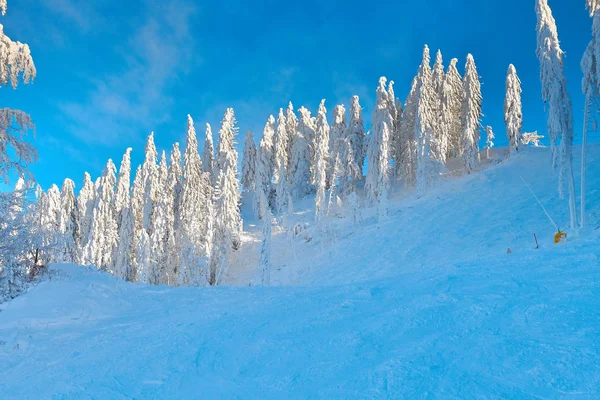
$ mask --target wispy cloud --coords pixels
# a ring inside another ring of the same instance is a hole
[[[60,105],[60,109],[70,121],[69,128],[74,135],[86,143],[108,145],[114,144],[118,139],[127,138],[152,129],[157,125],[170,119],[170,108],[174,101],[168,90],[181,75],[189,71],[191,62],[198,63],[194,48],[194,39],[190,31],[190,19],[196,10],[191,4],[181,1],[157,5],[148,0],[146,14],[142,22],[133,32],[118,53],[122,61],[123,66],[120,71],[114,71],[106,76],[90,79],[91,89],[83,102],[67,102]]]

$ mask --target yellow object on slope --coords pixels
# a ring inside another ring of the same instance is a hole
[[[566,241],[567,235],[567,234],[563,232],[559,231],[555,234],[554,239],[554,243],[556,244],[560,243],[564,238]]]

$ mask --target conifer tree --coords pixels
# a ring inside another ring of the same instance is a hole
[[[269,202],[273,172],[273,149],[274,151],[273,141],[275,130],[275,118],[271,115],[268,120],[263,131],[263,136],[260,142],[257,156],[256,175],[255,179],[256,185],[256,194],[254,198],[254,210],[257,218],[261,219],[265,217]]]
[[[215,170],[214,151],[214,147],[212,131],[210,124],[207,123],[206,126],[204,149],[202,157],[202,162],[203,172],[208,172],[210,175],[213,185],[216,178]]]
[[[451,60],[444,78],[441,102],[441,125],[442,135],[448,138],[448,150],[447,157],[462,157],[461,140],[461,122],[460,118],[462,110],[462,105],[464,97],[464,93],[462,79],[456,67],[458,60],[455,58]]]
[[[417,76],[412,80],[411,90],[404,104],[404,118],[400,128],[400,139],[401,143],[400,150],[400,154],[396,157],[399,161],[396,167],[398,169],[396,175],[402,177],[405,181],[407,186],[412,187],[416,186],[417,166],[417,146],[415,134],[415,128],[418,100],[417,96],[419,80]]]
[[[315,180],[316,192],[315,205],[316,221],[322,220],[326,213],[326,201],[327,179],[329,152],[328,152],[330,128],[327,121],[326,117],[325,98],[320,103],[316,121],[316,137],[315,141],[316,147],[316,157]]]
[[[78,263],[81,264],[85,264],[89,261],[85,259],[85,252],[83,251],[87,246],[91,229],[93,214],[93,209],[95,204],[97,192],[89,174],[90,173],[84,172],[84,182],[82,188],[79,193],[77,200],[80,224],[80,247]]]
[[[167,226],[168,230],[167,235],[167,246],[168,251],[166,264],[168,268],[167,274],[168,284],[172,286],[177,285],[178,269],[181,262],[179,257],[181,250],[180,244],[177,240],[177,231],[179,227],[180,215],[180,208],[182,193],[182,180],[181,155],[178,143],[174,143],[171,153],[168,171],[167,183],[165,189],[165,193],[167,204],[165,205]]]
[[[140,241],[142,238],[142,230],[144,233],[143,223],[144,186],[142,172],[142,166],[138,165],[133,183],[130,205],[130,211],[133,228],[132,241],[131,245],[133,252],[131,258],[132,262],[130,280],[134,282],[138,282],[138,272],[144,267],[138,263],[141,262],[143,257],[138,257],[137,250],[142,250]]]
[[[254,192],[256,188],[255,181],[256,175],[257,155],[257,151],[252,132],[248,130],[245,140],[244,146],[242,170],[242,179],[241,183],[244,192]]]
[[[464,95],[461,118],[462,128],[461,145],[463,152],[463,156],[466,172],[470,173],[476,169],[480,160],[479,147],[482,107],[481,85],[472,54],[468,54],[465,69],[465,75],[463,79]]]
[[[442,100],[443,96],[445,75],[444,71],[442,54],[440,50],[437,50],[436,58],[432,73],[433,99],[432,98],[433,103],[432,107],[434,114],[433,141],[433,152],[440,163],[445,165],[449,147],[448,143],[449,139],[447,135],[447,130],[443,129],[442,108]]]
[[[120,167],[118,177],[115,201],[115,213],[116,213],[119,226],[120,226],[120,213],[123,208],[129,207],[130,199],[131,170],[131,158],[130,154],[133,149],[128,148],[123,156]]]
[[[301,135],[305,141],[309,152],[308,165],[310,173],[310,184],[314,186],[315,162],[316,148],[315,143],[316,133],[315,118],[311,116],[311,112],[303,106],[298,110],[300,115],[300,119],[298,123],[298,135]],[[313,193],[313,186],[309,193]]]
[[[151,227],[151,220],[154,206],[157,196],[157,191],[159,187],[159,178],[157,168],[157,156],[158,154],[154,142],[154,133],[152,132],[148,137],[145,149],[145,159],[142,168],[142,179],[144,187],[143,216],[143,228],[147,231],[149,236],[152,234]]]
[[[292,193],[295,198],[300,199],[312,192],[311,179],[311,152],[309,142],[306,135],[310,136],[313,131],[312,126],[312,122],[310,116],[310,112],[302,106],[299,111],[301,116],[300,121],[297,128],[297,132],[292,151],[292,158],[291,173],[293,185]]]
[[[336,158],[345,159],[346,142],[347,140],[346,135],[347,131],[345,109],[344,105],[335,105],[333,112],[333,124],[330,131],[330,143],[329,148],[331,153],[330,156],[330,164],[328,174],[328,180],[329,186],[334,185],[334,171]],[[340,179],[343,175],[345,181],[347,176],[346,172],[346,168],[343,168],[340,162],[338,173]]]
[[[104,270],[108,270],[112,264],[112,256],[117,243],[117,239],[118,231],[114,206],[115,189],[116,181],[116,167],[110,158],[103,172],[100,184],[98,197],[93,212],[93,219],[89,243],[88,244],[88,260],[94,264],[97,268]]]
[[[175,142],[173,145],[170,156],[170,160],[168,172],[168,184],[167,182],[168,189],[172,191],[173,201],[173,227],[174,231],[178,230],[181,210],[180,209],[182,193],[182,178],[181,153],[179,147],[179,143]]]
[[[287,142],[287,150],[286,148],[287,155],[286,170],[288,174],[288,180],[292,178],[291,170],[293,161],[293,149],[295,141],[297,136],[298,126],[298,121],[296,116],[294,110],[292,102],[289,102],[288,107],[286,111],[286,129],[288,141]]]
[[[352,173],[351,177],[352,181],[356,182],[362,179],[363,173],[363,168],[366,151],[364,147],[365,130],[362,115],[362,108],[359,103],[359,96],[353,96],[350,101],[351,105],[349,122],[346,136],[350,144],[351,150],[346,156],[353,156],[348,162],[348,168]]]
[[[493,140],[496,139],[491,126],[487,126],[486,129],[486,147],[485,145],[486,153],[486,158],[489,159],[490,157],[490,149],[494,148],[494,143]]]
[[[111,268],[111,272],[116,276],[127,281],[133,281],[135,276],[134,271],[134,260],[135,254],[134,250],[135,220],[132,210],[131,199],[129,199],[129,204],[121,209],[119,215],[118,244],[114,255],[113,256],[113,265]]]
[[[166,283],[168,274],[167,265],[168,254],[171,249],[168,235],[171,229],[168,225],[168,214],[171,215],[168,208],[172,208],[172,203],[169,198],[170,196],[165,189],[168,171],[165,152],[163,151],[161,155],[161,160],[157,170],[158,182],[157,198],[151,220],[151,234],[150,238],[151,262],[149,270],[149,282],[156,285]]]
[[[272,214],[270,210],[268,210],[265,219],[264,217],[263,234],[263,240],[261,248],[260,260],[261,276],[262,286],[270,286],[271,262],[271,234]]]
[[[288,179],[286,170],[287,166],[285,162],[281,167],[278,161],[281,158],[287,161],[288,157],[287,150],[289,141],[287,131],[286,119],[282,108],[280,108],[277,120],[277,125],[274,145],[273,164],[274,168],[273,177],[273,182],[278,185],[281,175],[284,180]],[[281,171],[279,167],[283,168]]]
[[[515,67],[510,63],[506,80],[506,94],[504,106],[504,118],[506,126],[506,132],[509,143],[509,154],[518,151],[522,135],[522,126],[521,83],[517,75]]]
[[[239,185],[237,177],[238,168],[237,164],[238,156],[235,146],[235,136],[238,130],[234,116],[234,112],[232,108],[228,108],[224,116],[219,134],[219,164],[224,176],[223,184],[221,187],[224,205],[223,212],[219,217],[224,218],[224,222],[227,234],[227,241],[234,250],[238,249],[241,244],[241,240],[240,236],[242,228],[242,222],[239,209],[240,199]]]
[[[79,212],[77,208],[77,203],[74,191],[75,186],[73,180],[66,178],[62,186],[61,195],[60,222],[61,243],[60,256],[61,261],[73,263],[78,262],[80,242],[80,229]]]
[[[540,62],[540,76],[542,84],[542,97],[547,107],[548,117],[548,130],[551,141],[551,151],[553,163],[553,167],[560,167],[559,184],[559,194],[563,194],[563,181],[565,174],[568,182],[570,217],[571,229],[576,229],[577,223],[577,214],[572,163],[573,121],[571,100],[567,92],[563,61],[563,54],[558,37],[556,24],[547,0],[536,0],[537,28],[537,55]],[[556,149],[556,145],[560,136],[560,158]]]

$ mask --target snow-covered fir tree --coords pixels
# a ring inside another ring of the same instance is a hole
[[[177,240],[177,231],[179,226],[180,216],[180,208],[182,189],[182,179],[181,156],[178,143],[174,143],[170,156],[170,162],[168,167],[167,182],[165,186],[165,204],[167,227],[168,231],[166,236],[167,244],[166,266],[168,269],[166,272],[169,285],[177,285],[178,269],[181,262],[179,256],[181,249]]]
[[[85,252],[81,251],[87,246],[91,229],[94,205],[96,200],[97,192],[89,174],[90,173],[85,172],[83,185],[80,191],[77,199],[80,224],[80,251],[78,263],[81,264],[86,264],[89,262],[85,258]]]
[[[227,241],[233,249],[238,249],[241,244],[241,240],[240,236],[242,228],[242,223],[239,206],[240,202],[239,182],[237,178],[238,166],[237,167],[238,154],[235,148],[235,136],[238,130],[234,116],[234,111],[230,107],[225,113],[219,133],[219,165],[224,175],[224,179],[221,186],[224,208],[218,218],[223,218],[227,233]]]
[[[575,229],[577,225],[577,215],[572,164],[573,122],[571,100],[567,92],[566,81],[564,74],[563,55],[559,40],[555,21],[547,0],[536,0],[537,28],[537,55],[540,62],[540,75],[542,86],[542,97],[546,105],[548,116],[548,131],[550,136],[553,167],[560,167],[559,184],[559,192],[562,196],[564,184],[563,180],[566,175],[568,185],[570,216],[570,223],[571,229]],[[560,158],[556,148],[557,142],[560,137]]]
[[[390,185],[390,142],[391,128],[393,124],[387,103],[388,98],[385,85],[386,81],[386,77],[381,77],[379,81],[376,104],[373,114],[372,133],[372,138],[369,146],[367,178],[365,188],[368,197],[371,202],[378,205],[378,212],[380,217],[387,215],[387,198]]]
[[[316,121],[316,136],[315,141],[316,149],[315,184],[316,188],[315,207],[316,221],[322,220],[326,213],[326,200],[327,178],[329,155],[328,149],[329,145],[329,138],[330,128],[326,117],[325,98],[320,103]]]
[[[308,194],[312,193],[313,189],[311,183],[311,161],[310,136],[315,134],[309,111],[302,106],[299,111],[301,117],[297,127],[297,131],[292,150],[291,180],[293,184],[292,191],[293,196],[297,199],[301,199]]]
[[[115,212],[117,216],[117,220],[120,227],[120,213],[123,208],[129,207],[130,199],[131,171],[131,148],[127,148],[124,154],[120,165],[115,198]]]
[[[432,73],[432,83],[434,95],[433,105],[435,121],[434,120],[433,137],[433,151],[438,161],[445,165],[449,147],[449,138],[447,135],[447,130],[443,128],[442,107],[442,103],[444,88],[445,75],[444,71],[442,53],[438,49]]]
[[[269,204],[269,200],[273,175],[273,163],[274,145],[273,141],[275,133],[275,118],[271,115],[265,125],[263,132],[263,136],[260,142],[257,157],[255,185],[256,183],[256,193],[254,197],[254,211],[258,219],[262,219],[266,214]]]
[[[308,146],[310,156],[309,161],[309,167],[311,175],[310,181],[311,185],[314,185],[314,177],[316,164],[315,160],[316,154],[316,144],[315,146],[316,133],[315,118],[311,116],[311,112],[303,106],[298,110],[300,117],[298,124],[298,132],[305,140]]]
[[[144,187],[143,214],[143,226],[150,236],[151,234],[151,220],[154,206],[157,196],[157,191],[159,187],[159,181],[157,161],[158,154],[154,142],[154,134],[153,132],[148,136],[145,151],[145,159],[142,168],[142,180]]]
[[[489,159],[490,157],[490,151],[494,146],[494,142],[492,141],[496,138],[495,137],[493,130],[491,126],[486,126],[486,143],[485,147],[486,151],[486,158]]]
[[[118,231],[114,206],[115,189],[116,181],[116,167],[110,158],[103,172],[100,184],[98,197],[94,206],[92,226],[87,251],[89,261],[99,269],[108,270],[112,264],[112,256],[117,243],[117,239]]]
[[[256,146],[252,132],[248,130],[245,140],[244,145],[242,169],[242,177],[241,184],[244,192],[254,192],[256,188],[255,181],[256,176],[257,154]]]
[[[277,120],[276,132],[274,142],[273,165],[274,166],[273,181],[275,184],[279,184],[280,173],[284,173],[283,178],[287,180],[287,174],[286,170],[287,166],[285,162],[282,171],[280,171],[278,160],[282,158],[287,161],[288,157],[287,151],[289,138],[288,137],[286,119],[282,108],[280,108]]]
[[[396,169],[396,176],[401,177],[405,182],[408,187],[413,187],[416,185],[417,167],[417,144],[415,134],[415,126],[418,102],[417,94],[419,81],[418,77],[415,77],[412,82],[410,91],[405,102],[404,107],[403,120],[400,129],[399,135],[400,145],[397,151],[399,152],[394,159],[397,160]]]
[[[509,153],[518,151],[520,142],[522,137],[522,125],[521,82],[517,75],[515,67],[510,63],[508,70],[506,81],[506,95],[504,105],[504,117],[507,137],[509,141]]]
[[[138,165],[135,175],[132,188],[130,206],[131,217],[133,220],[133,241],[132,245],[133,251],[132,260],[131,281],[138,282],[138,272],[142,266],[137,262],[142,259],[136,255],[140,245],[139,241],[142,237],[142,231],[145,232],[143,225],[144,184],[142,174],[142,166]]]
[[[207,123],[206,126],[204,148],[202,156],[202,162],[203,172],[208,172],[211,177],[211,181],[214,185],[216,178],[215,170],[214,149],[214,145],[212,131],[210,124]]]
[[[328,174],[328,181],[329,185],[333,185],[335,163],[337,158],[342,159],[346,159],[345,154],[346,146],[345,144],[347,140],[346,137],[347,130],[346,121],[346,111],[344,105],[336,105],[333,110],[333,123],[330,130],[330,143],[329,147],[330,151],[330,162]],[[344,169],[340,162],[338,173],[338,176],[344,178],[340,186],[344,187],[347,175]]]
[[[461,137],[461,145],[466,173],[470,173],[476,169],[480,160],[479,146],[482,109],[482,104],[481,85],[472,54],[468,54],[465,69],[465,75],[463,79],[464,94],[464,98],[462,106],[461,121],[462,136]]]
[[[460,118],[462,110],[462,105],[464,97],[464,91],[461,77],[456,67],[458,60],[455,58],[451,60],[444,78],[441,100],[441,125],[442,135],[447,138],[448,144],[448,151],[446,157],[458,157],[462,156],[461,137],[461,122]]]
[[[268,210],[265,219],[264,217],[263,232],[263,240],[261,248],[260,260],[259,261],[261,273],[261,281],[263,286],[270,286],[271,264],[271,234],[272,214],[270,210]]]
[[[115,252],[112,258],[113,264],[110,271],[116,276],[124,280],[130,281],[134,281],[134,259],[135,255],[134,251],[135,225],[135,219],[132,211],[131,200],[129,198],[129,204],[121,209],[119,215],[118,242]]]
[[[62,187],[61,194],[60,223],[60,230],[61,238],[59,252],[59,260],[66,262],[74,263],[78,262],[80,243],[80,232],[79,211],[77,208],[77,202],[74,190],[75,186],[74,182],[67,178],[64,182]]]
[[[362,171],[366,152],[363,145],[364,144],[365,132],[364,122],[362,116],[362,108],[359,102],[359,97],[355,95],[351,98],[350,102],[351,106],[350,111],[350,116],[347,130],[346,137],[349,142],[352,151],[347,154],[347,157],[351,155],[352,156],[347,165],[348,170],[351,171],[351,179],[356,182],[362,179],[363,173]]]
[[[286,113],[286,125],[287,139],[287,150],[286,148],[287,155],[286,170],[288,174],[288,180],[292,179],[291,170],[294,143],[297,136],[298,122],[293,106],[292,102],[290,101],[287,108]]]
[[[173,200],[173,228],[175,231],[178,229],[180,220],[180,209],[182,193],[182,177],[181,154],[178,142],[175,142],[172,147],[168,172],[168,178],[167,182],[168,190],[172,190]]]
[[[149,283],[154,284],[166,284],[168,280],[167,262],[169,253],[172,249],[172,244],[168,236],[172,229],[172,224],[170,227],[173,205],[170,196],[165,190],[168,171],[165,152],[163,151],[161,155],[161,160],[157,169],[158,183],[157,196],[151,219],[151,230],[150,241],[151,257],[149,271]]]

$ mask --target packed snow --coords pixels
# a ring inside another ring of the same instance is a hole
[[[521,179],[528,183],[561,229],[569,225],[569,209],[556,193],[556,177],[549,174],[550,154],[547,148],[528,148],[506,160],[501,157],[507,149],[492,149],[493,161],[484,161],[479,173],[461,177],[448,176],[424,196],[392,188],[388,216],[378,221],[376,209],[362,209],[361,223],[329,216],[323,224],[314,225],[314,200],[308,197],[284,223],[300,232],[295,237],[274,225],[271,246],[271,287],[260,286],[262,221],[252,221],[252,201],[245,196],[242,211],[246,223],[241,248],[235,255],[225,283],[231,286],[177,288],[128,283],[106,273],[72,265],[52,265],[49,279],[1,307],[0,321],[0,397],[7,399],[261,398],[429,398],[452,399],[481,398],[600,398],[600,288],[598,237],[600,197],[600,145],[592,145],[588,152],[588,227],[578,234],[568,231],[567,242],[553,245],[554,228]]]

